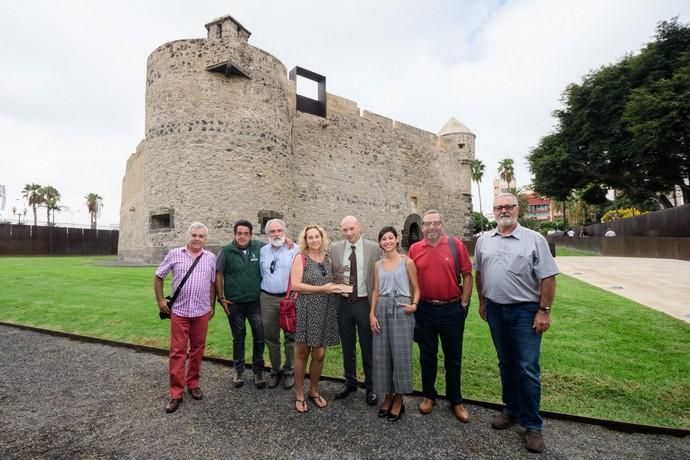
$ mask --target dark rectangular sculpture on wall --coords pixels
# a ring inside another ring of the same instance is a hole
[[[311,80],[317,83],[318,87],[318,101],[302,95],[296,94],[296,110],[302,112],[307,113],[326,118],[326,77],[298,66],[295,66],[289,73],[289,80],[297,82],[297,76]]]

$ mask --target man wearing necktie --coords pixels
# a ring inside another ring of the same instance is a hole
[[[379,248],[376,242],[361,238],[361,226],[355,216],[345,216],[341,222],[341,232],[344,240],[331,244],[331,254],[334,272],[348,276],[349,282],[354,288],[351,293],[341,295],[338,308],[338,324],[343,356],[345,383],[334,397],[342,400],[357,389],[356,360],[356,340],[358,334],[360,347],[362,354],[362,363],[365,375],[366,401],[368,405],[375,405],[379,399],[373,391],[372,372],[372,334],[369,324],[369,298],[374,285],[374,266],[379,257]]]

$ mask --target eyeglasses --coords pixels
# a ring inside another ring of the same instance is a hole
[[[439,227],[443,224],[442,223],[441,221],[431,221],[427,222],[423,222],[422,225],[424,227]]]
[[[278,259],[275,259],[271,262],[270,267],[270,272],[272,275],[275,271],[277,260]]]
[[[497,212],[499,212],[504,209],[508,211],[512,211],[513,209],[517,207],[517,205],[513,205],[515,204],[511,205],[498,205],[493,207],[493,210]]]
[[[318,266],[320,269],[322,276],[327,276],[327,270],[325,264],[321,263],[319,263]]]

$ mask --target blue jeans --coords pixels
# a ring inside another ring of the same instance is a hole
[[[440,336],[444,356],[446,387],[446,396],[452,406],[462,403],[461,386],[461,373],[462,347],[466,313],[457,301],[440,307],[421,300],[415,315],[415,324],[414,339],[418,344],[420,352],[420,362],[422,377],[422,388],[424,397],[435,400],[437,396],[435,386],[438,364],[438,340]]]
[[[519,418],[521,425],[528,429],[542,431],[542,420],[539,409],[541,388],[539,359],[540,355],[541,334],[537,334],[532,326],[540,303],[497,304],[487,299],[487,317],[493,341],[497,354],[502,385],[502,396],[504,404],[504,414]]]
[[[264,351],[264,338],[263,325],[261,317],[260,300],[255,301],[235,303],[229,305],[230,313],[229,318],[229,322],[233,338],[233,361],[236,372],[243,372],[245,368],[245,347],[246,327],[245,320],[248,320],[252,331],[253,339],[253,352],[252,361],[254,371],[263,371],[264,367],[263,353]]]

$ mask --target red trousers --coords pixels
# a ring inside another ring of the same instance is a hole
[[[200,372],[210,316],[210,312],[205,315],[193,318],[188,318],[175,315],[171,316],[169,363],[170,397],[174,399],[182,398],[186,384],[188,389],[199,388]]]

